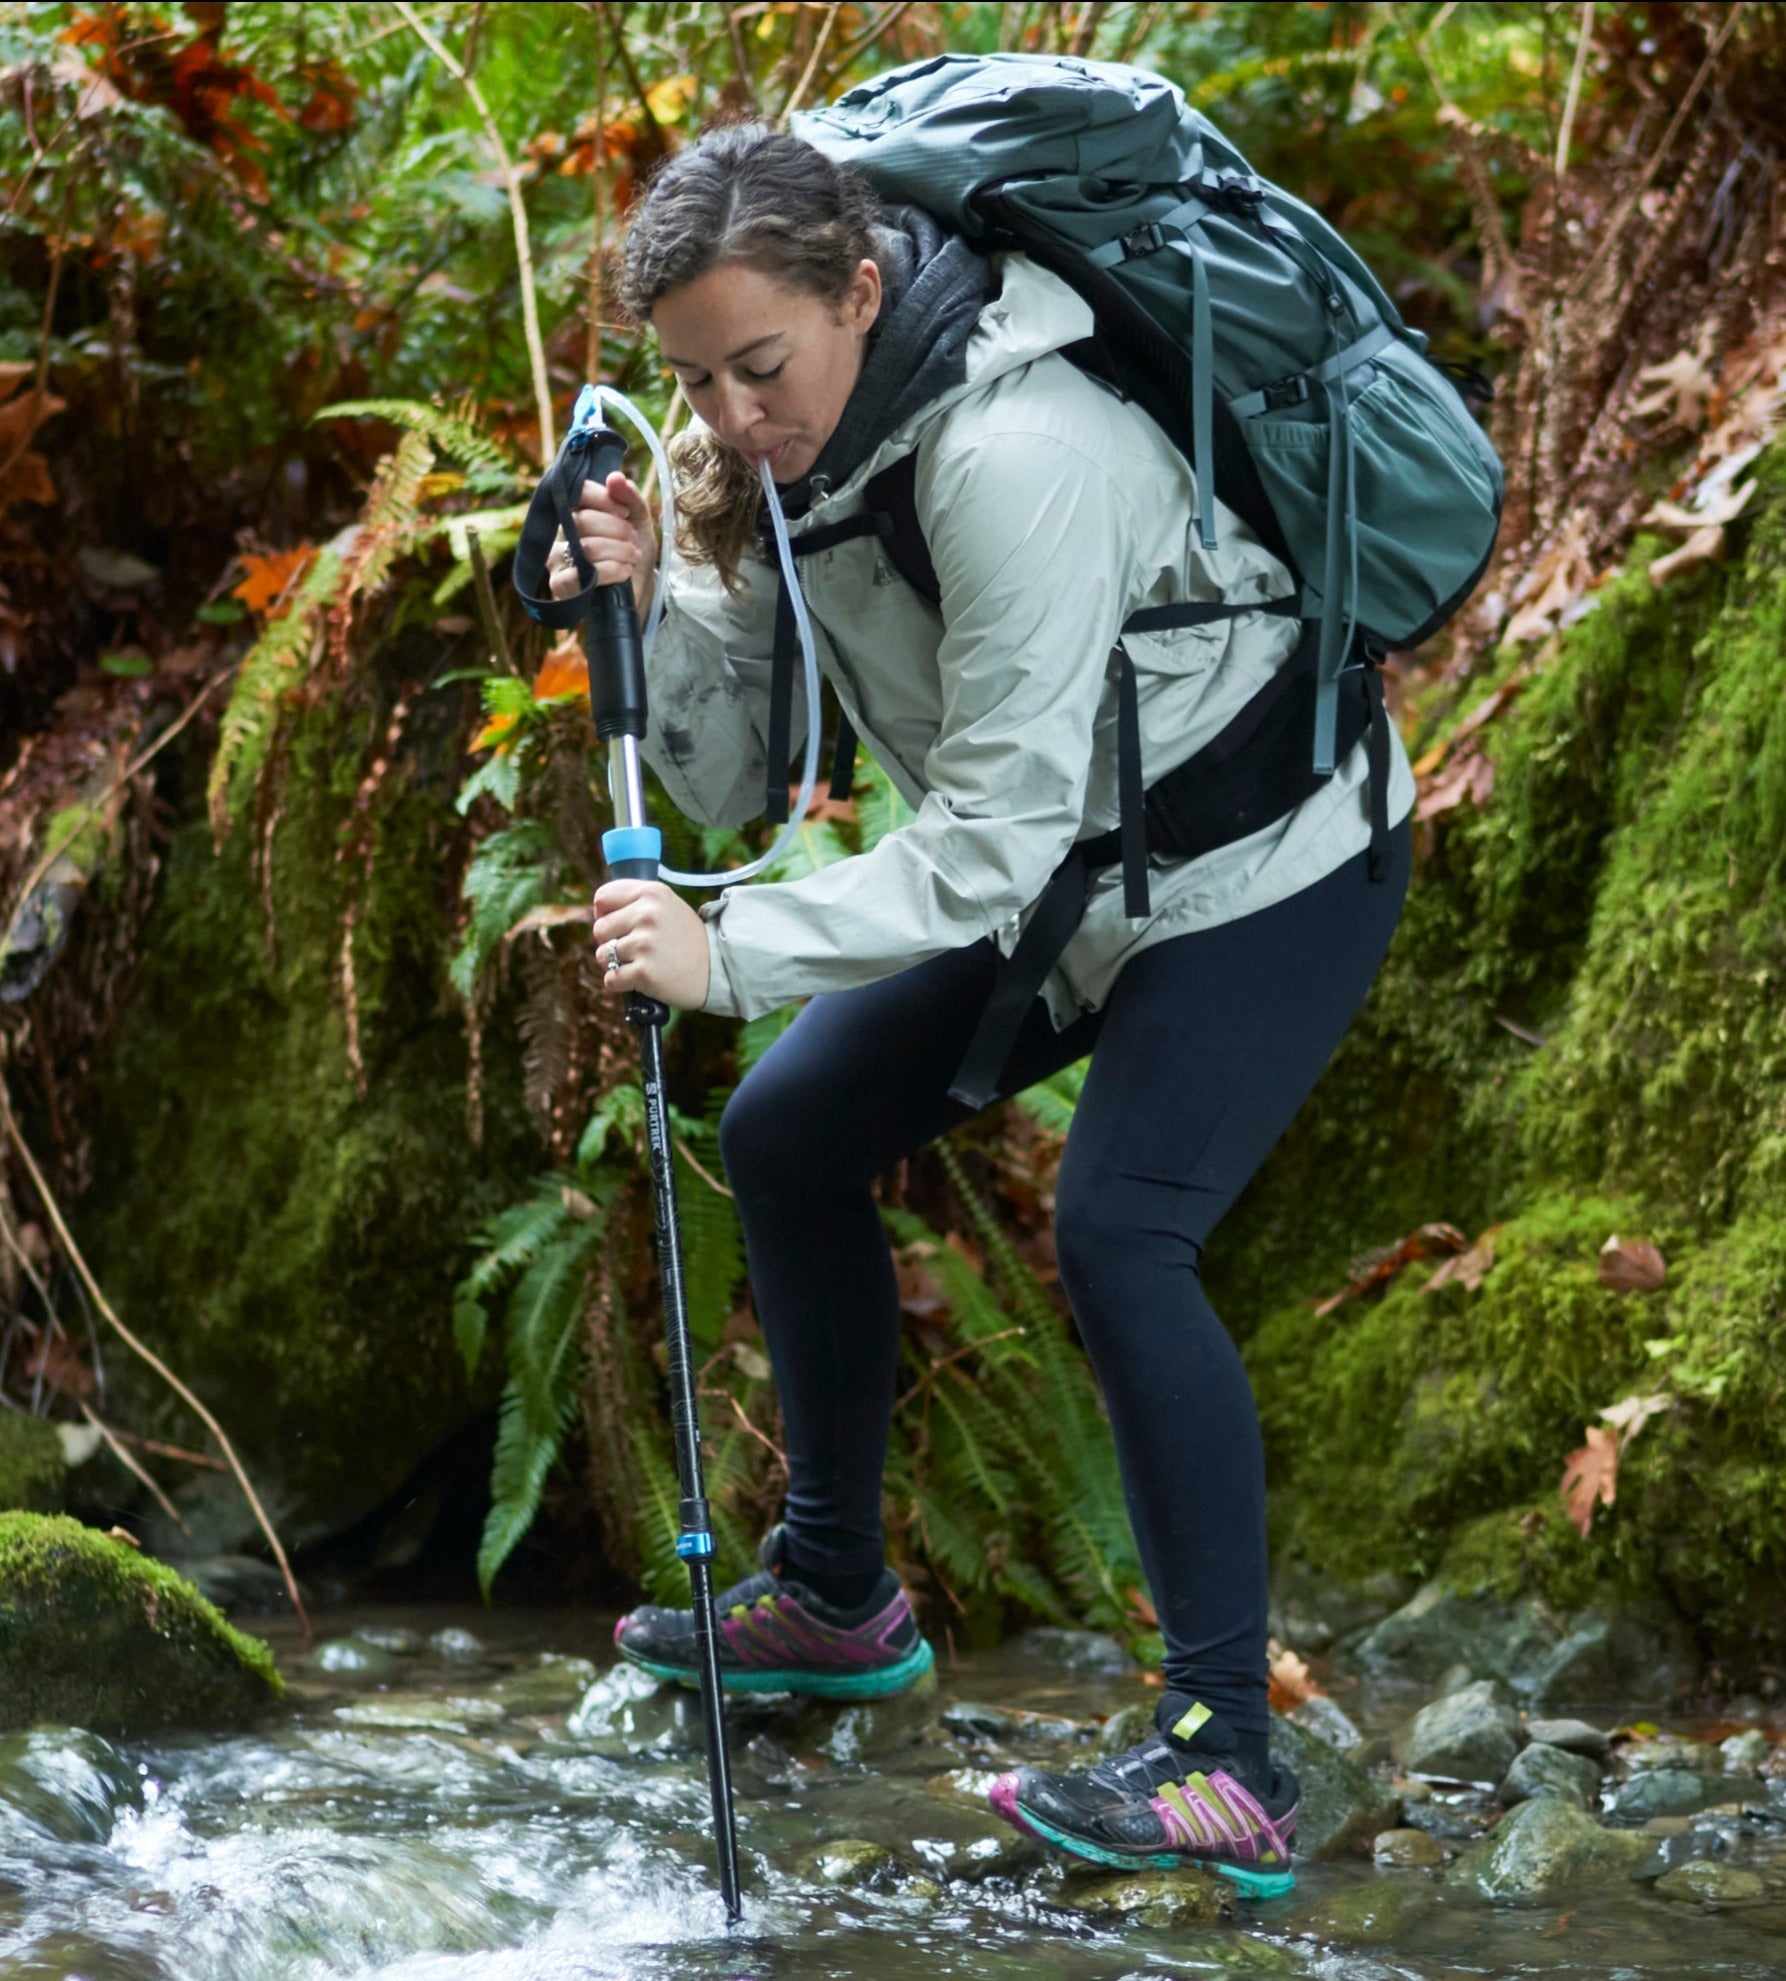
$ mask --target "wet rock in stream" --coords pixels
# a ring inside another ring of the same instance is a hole
[[[1379,1867],[1417,1869],[1434,1868],[1446,1862],[1447,1853],[1440,1841],[1424,1830],[1410,1827],[1393,1829],[1381,1833],[1372,1841],[1372,1859]]]
[[[1497,1678],[1528,1706],[1605,1697],[1669,1698],[1698,1675],[1699,1659],[1683,1621],[1658,1604],[1628,1612],[1586,1611],[1560,1616],[1530,1597],[1510,1602],[1485,1594],[1464,1595],[1436,1580],[1350,1645],[1350,1658],[1362,1672],[1375,1677],[1432,1685],[1455,1666],[1465,1665],[1476,1678]]]
[[[1168,1872],[1146,1871],[1070,1877],[1050,1903],[1093,1920],[1130,1922],[1154,1928],[1176,1928],[1211,1923],[1231,1915],[1235,1907],[1228,1889],[1218,1877],[1187,1869]]]
[[[1713,1861],[1696,1860],[1674,1867],[1655,1882],[1654,1891],[1663,1899],[1718,1909],[1762,1904],[1769,1894],[1765,1880],[1755,1872]]]
[[[1537,1796],[1557,1796],[1588,1812],[1596,1806],[1602,1774],[1597,1763],[1587,1756],[1533,1740],[1516,1756],[1499,1789],[1499,1799],[1508,1807]]]
[[[1395,1822],[1400,1813],[1400,1799],[1352,1754],[1341,1750],[1294,1721],[1274,1712],[1271,1717],[1271,1748],[1274,1761],[1295,1771],[1302,1791],[1296,1843],[1298,1856],[1314,1859],[1349,1855],[1366,1848],[1372,1838]]]
[[[886,1845],[862,1839],[846,1838],[829,1841],[807,1854],[800,1865],[802,1875],[820,1884],[839,1886],[854,1890],[897,1893],[914,1898],[937,1898],[942,1890],[934,1880],[921,1874]]]
[[[1593,1884],[1619,1881],[1633,1876],[1650,1855],[1649,1842],[1636,1834],[1603,1829],[1587,1814],[1557,1797],[1538,1797],[1517,1805],[1486,1838],[1463,1853],[1444,1876],[1447,1884],[1499,1902],[1551,1903]]]
[[[1485,1680],[1468,1684],[1424,1707],[1394,1741],[1395,1756],[1408,1774],[1489,1786],[1503,1781],[1527,1736],[1517,1713],[1505,1703],[1493,1681]]]

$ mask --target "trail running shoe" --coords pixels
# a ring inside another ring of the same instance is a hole
[[[992,1808],[1015,1827],[1082,1858],[1119,1868],[1196,1866],[1221,1874],[1249,1898],[1275,1897],[1294,1889],[1290,1861],[1300,1796],[1295,1776],[1284,1768],[1267,1768],[1264,1780],[1242,1764],[1232,1733],[1209,1709],[1183,1696],[1168,1695],[1157,1711],[1157,1730],[1132,1749],[1081,1772],[1058,1775],[1027,1767],[999,1777],[988,1792]]]
[[[782,1571],[784,1529],[777,1525],[764,1540],[759,1554],[765,1569],[715,1598],[721,1680],[725,1692],[790,1692],[842,1700],[874,1699],[906,1690],[933,1667],[933,1650],[921,1635],[907,1595],[892,1570],[884,1570],[869,1598],[854,1610],[837,1610]],[[644,1606],[618,1620],[615,1643],[623,1658],[656,1677],[692,1688],[700,1684],[693,1611]]]

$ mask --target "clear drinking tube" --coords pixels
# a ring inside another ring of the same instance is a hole
[[[816,785],[819,756],[819,676],[814,639],[777,490],[766,458],[759,465],[783,580],[792,605],[802,654],[807,717],[799,799],[771,847],[755,860],[721,872],[700,875],[660,866],[658,878],[673,885],[707,888],[727,887],[755,877],[778,860],[802,825]],[[665,594],[664,569],[676,540],[673,483],[664,442],[645,416],[622,395],[608,386],[596,386],[597,400],[619,412],[645,440],[656,466],[662,497],[662,526],[658,576],[642,637],[645,656],[649,658],[663,614]]]

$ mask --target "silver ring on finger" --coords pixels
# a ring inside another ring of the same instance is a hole
[[[618,940],[611,940],[606,947],[605,964],[605,972],[611,974],[623,967]]]

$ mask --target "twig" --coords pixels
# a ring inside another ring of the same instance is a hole
[[[884,6],[874,20],[837,54],[814,89],[814,95],[821,99],[827,98],[833,86],[861,56],[873,48],[910,8],[913,0],[892,0],[892,4]]]
[[[669,140],[649,101],[649,94],[624,35],[624,8],[612,9],[615,15],[615,48],[653,140],[654,150],[665,151],[669,150]],[[604,14],[611,10],[594,0],[585,0],[591,11]]]
[[[592,185],[593,197],[593,233],[588,282],[585,378],[590,383],[600,382],[601,374],[602,263],[606,216],[605,99],[608,53],[605,13],[594,15],[596,42],[595,118],[593,141]]]
[[[1724,47],[1743,10],[1734,4],[1726,8],[1726,17],[1635,189],[1627,196],[1614,219],[1603,228],[1599,247],[1571,289],[1571,295],[1579,295],[1598,271],[1622,233],[1627,220],[1647,192]]]
[[[1523,316],[1525,312],[1517,265],[1488,172],[1463,122],[1451,120],[1448,127],[1454,131],[1463,168],[1470,185],[1477,224],[1482,234],[1486,265],[1484,288],[1492,288],[1497,279],[1504,277],[1509,286],[1513,315]],[[1460,118],[1426,48],[1428,38],[1449,14],[1449,6],[1436,17],[1426,33],[1412,39],[1415,52],[1442,106],[1441,122]]]
[[[842,8],[834,3],[828,10],[819,32],[815,38],[811,54],[797,81],[792,85],[776,114],[774,121],[777,127],[784,127],[788,118],[800,105],[827,46]]]
[[[713,1177],[692,1154],[684,1142],[678,1138],[673,1138],[674,1147],[698,1176],[719,1194],[729,1199],[735,1199],[735,1192]]]
[[[184,712],[127,766],[68,826],[59,840],[48,847],[36,866],[30,871],[0,935],[0,960],[4,957],[8,940],[31,896],[60,855],[84,827],[88,819],[140,771],[183,730],[216,687],[234,674],[239,663],[234,663],[207,683]]]
[[[213,1414],[191,1389],[144,1343],[126,1327],[105,1296],[72,1235],[13,1114],[4,1080],[0,1077],[0,1117],[69,1260],[102,1314],[125,1343],[177,1393],[216,1439],[274,1555],[308,1647],[312,1637],[311,1625],[283,1546],[232,1445]]]
[[[1089,54],[1098,28],[1109,9],[1109,0],[1093,0],[1091,4],[1082,7],[1067,53],[1075,57],[1083,57]]]
[[[763,1444],[775,1459],[785,1476],[789,1468],[786,1454],[764,1432],[751,1421],[736,1396],[732,1392],[709,1388],[702,1393],[712,1397],[723,1397],[735,1414],[742,1429]]]
[[[136,1459],[124,1449],[118,1438],[83,1399],[79,1405],[89,1424],[98,1430],[104,1442],[124,1466],[149,1489],[166,1515],[177,1525],[181,1532],[189,1536],[192,1530],[159,1484]]]
[[[1568,153],[1586,59],[1592,36],[1594,0],[1583,0],[1578,38],[1559,131],[1554,164],[1554,172],[1559,190],[1567,169]]]
[[[727,7],[727,27],[732,49],[737,79],[748,100],[751,111],[755,114],[760,108],[740,19],[740,9],[736,4]]]
[[[493,657],[508,674],[515,675],[518,671],[501,625],[488,565],[476,528],[468,525],[465,532],[480,620]]]
[[[1023,1334],[1027,1331],[1024,1326],[1018,1325],[965,1344],[949,1354],[933,1362],[927,1373],[920,1377],[894,1404],[895,1413],[922,1391],[927,1391],[943,1370],[992,1343]]]
[[[1163,10],[1163,0],[1154,0],[1154,4],[1138,6],[1112,59],[1124,63],[1129,62],[1145,42]]]
[[[421,40],[465,87],[500,164],[508,196],[519,267],[524,332],[529,354],[539,422],[542,460],[549,463],[555,451],[554,425],[546,361],[539,323],[529,231],[518,175],[489,106],[474,78],[422,20],[408,0],[394,0],[398,10]]]
[[[114,1429],[112,1434],[122,1442],[133,1445],[153,1455],[220,1472],[228,1472],[228,1467],[223,1461],[209,1455],[125,1431]]]

